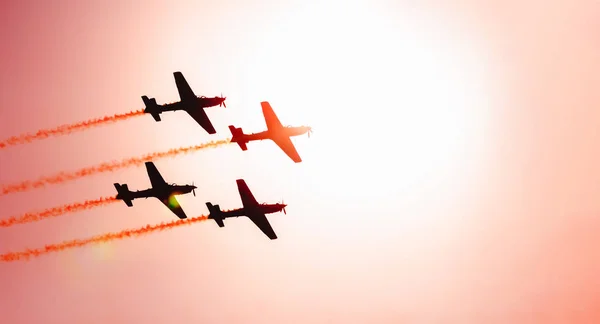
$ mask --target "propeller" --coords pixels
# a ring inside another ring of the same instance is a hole
[[[223,95],[221,92],[221,99],[223,99],[223,101],[218,105],[220,106],[224,106],[222,107],[227,108],[226,105],[225,101],[226,97],[223,97]]]
[[[282,198],[282,205],[284,206],[282,210],[283,210],[284,214],[287,215],[286,210],[285,206],[286,208],[286,206]]]
[[[308,137],[309,139],[312,132],[312,128],[310,127],[308,127],[308,133],[307,131],[308,135]]]
[[[195,189],[195,186],[193,181],[192,185],[194,188],[192,190],[193,195],[196,196],[195,191],[196,187]]]

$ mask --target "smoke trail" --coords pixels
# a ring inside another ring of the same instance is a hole
[[[124,159],[120,161],[106,162],[95,166],[83,168],[76,171],[68,172],[61,172],[52,176],[45,176],[35,180],[29,180],[14,184],[2,186],[0,195],[26,191],[31,189],[44,187],[47,185],[62,183],[99,173],[110,172],[129,167],[141,165],[148,161],[185,154],[208,148],[215,148],[230,143],[230,139],[225,139],[193,146],[179,148],[161,152],[155,152],[139,157],[135,157]]]
[[[27,133],[16,136],[13,136],[5,140],[0,142],[0,149],[15,145],[29,143],[33,141],[47,138],[51,136],[57,136],[69,134],[76,131],[82,130],[103,124],[115,122],[128,119],[136,116],[140,116],[144,114],[143,110],[130,111],[131,112],[98,118],[93,119],[72,124],[67,124],[56,127],[57,128],[39,130],[34,133]]]
[[[106,242],[145,235],[155,232],[195,223],[207,220],[208,216],[200,216],[195,218],[181,219],[167,223],[163,223],[156,225],[148,225],[144,227],[136,229],[125,230],[115,233],[109,233],[92,237],[87,239],[78,239],[50,245],[46,245],[45,247],[36,249],[27,249],[23,251],[5,253],[0,255],[0,261],[9,262],[23,260],[27,260],[32,257],[36,257],[53,252],[59,252],[64,250],[78,247],[82,247],[87,245]]]
[[[109,204],[117,201],[115,197],[103,197],[93,200],[89,200],[82,202],[74,203],[46,209],[42,211],[25,213],[19,216],[13,216],[7,219],[0,220],[0,227],[8,227],[17,224],[21,224],[38,221],[46,218],[55,217],[64,214],[85,210]]]

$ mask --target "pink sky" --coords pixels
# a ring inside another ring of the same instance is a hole
[[[247,153],[231,146],[155,162],[167,182],[198,184],[197,197],[188,195],[177,198],[188,215],[207,214],[205,202],[219,203],[225,209],[241,206],[234,179],[244,178],[260,202],[286,200],[288,213],[267,216],[280,239],[271,242],[246,218],[227,220],[223,229],[211,221],[142,237],[50,254],[29,261],[0,264],[0,310],[4,323],[193,323],[597,323],[600,316],[600,238],[600,90],[600,5],[594,1],[462,1],[451,6],[441,2],[326,1],[311,5],[301,1],[144,2],[104,1],[15,1],[0,4],[0,72],[0,139],[25,132],[142,108],[141,95],[155,96],[159,103],[179,100],[172,73],[181,70],[198,96],[226,95],[228,108],[206,109],[218,133],[210,136],[183,113],[166,113],[159,124],[144,116],[78,133],[0,150],[0,185],[113,160],[229,137],[228,125],[242,126],[246,132],[264,130],[259,101],[269,100],[284,124],[314,126],[314,136],[292,139],[304,161],[295,165],[272,143],[250,143]],[[121,203],[33,223],[0,229],[0,254],[175,219],[157,200],[136,200],[132,209]],[[54,206],[114,194],[113,182],[128,183],[132,190],[150,186],[144,168],[131,168],[49,187],[0,197],[5,217]]]

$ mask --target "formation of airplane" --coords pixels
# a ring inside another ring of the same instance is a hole
[[[146,95],[142,96],[145,107],[144,112],[150,114],[157,122],[161,121],[160,114],[167,111],[186,111],[208,134],[215,134],[216,131],[204,109],[209,107],[222,106],[226,108],[225,97],[216,97],[210,98],[203,96],[197,97],[180,71],[173,73],[180,98],[179,102],[158,105],[155,98],[150,98]],[[261,105],[266,124],[268,130],[258,133],[244,134],[242,128],[237,128],[232,125],[228,126],[232,135],[231,142],[237,143],[243,151],[247,151],[247,142],[269,139],[278,145],[294,162],[298,163],[302,161],[290,137],[308,133],[309,138],[312,131],[311,127],[305,126],[294,127],[288,126],[283,126],[268,101],[262,101]],[[242,208],[224,211],[218,206],[207,201],[206,205],[209,211],[208,219],[213,219],[220,227],[224,227],[224,218],[247,216],[271,241],[278,238],[265,215],[282,211],[286,213],[286,204],[282,203],[269,204],[258,202],[243,179],[236,180],[242,204]],[[145,162],[146,169],[151,183],[151,188],[138,191],[130,191],[127,184],[113,183],[117,193],[116,198],[124,201],[127,206],[132,207],[134,199],[154,197],[158,199],[180,219],[188,218],[176,198],[176,196],[192,192],[195,196],[196,185],[180,185],[167,183],[160,174],[153,162]]]
[[[247,143],[251,141],[263,140],[270,139],[282,149],[294,162],[298,163],[302,161],[290,138],[290,137],[302,135],[308,133],[309,138],[312,131],[312,127],[304,126],[293,127],[291,126],[283,126],[271,106],[269,102],[265,101],[260,103],[267,128],[267,130],[262,132],[249,134],[244,134],[242,128],[237,128],[232,125],[228,126],[231,132],[232,136],[231,142],[236,142],[243,151],[247,151]]]
[[[189,85],[181,72],[174,72],[175,81],[179,94],[180,98],[179,102],[170,103],[158,105],[155,98],[150,98],[145,95],[141,97],[145,105],[144,113],[149,113],[157,122],[161,121],[160,114],[167,111],[175,111],[182,110],[186,112],[201,126],[210,134],[215,134],[216,131],[204,109],[209,107],[220,106],[226,107],[225,101],[227,97],[216,97],[210,98],[203,96],[197,97]]]
[[[178,217],[181,219],[186,219],[187,217],[180,205],[175,196],[191,192],[195,195],[195,190],[197,187],[193,185],[182,185],[170,184],[165,181],[154,164],[153,162],[145,162],[146,169],[151,183],[151,188],[138,191],[130,191],[127,184],[113,183],[118,193],[116,198],[124,201],[127,206],[132,207],[134,199],[143,198],[148,198],[153,197],[158,199]]]
[[[265,214],[275,213],[282,211],[286,214],[285,209],[287,205],[282,203],[269,204],[263,203],[258,203],[243,178],[236,181],[243,207],[236,209],[226,211],[222,211],[218,205],[213,205],[209,202],[206,203],[210,213],[208,218],[215,220],[219,227],[224,227],[224,218],[245,216],[249,218],[264,234],[272,240],[278,239]]]

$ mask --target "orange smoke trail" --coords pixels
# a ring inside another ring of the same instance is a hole
[[[47,185],[62,183],[99,173],[110,172],[129,167],[142,165],[147,161],[152,161],[158,159],[177,156],[178,155],[185,154],[208,148],[215,148],[230,143],[230,139],[225,139],[193,146],[179,148],[161,152],[155,152],[139,157],[135,157],[124,159],[120,161],[106,162],[96,166],[88,167],[71,172],[61,172],[55,175],[42,177],[36,180],[26,181],[14,184],[2,186],[0,195],[26,191],[31,189],[44,187]]]
[[[102,124],[111,123],[131,118],[136,116],[140,116],[144,114],[143,109],[126,113],[112,115],[71,124],[62,125],[55,128],[38,130],[36,133],[27,133],[16,136],[13,136],[5,140],[0,142],[0,149],[15,145],[29,143],[33,141],[47,138],[51,136],[57,136],[69,134],[73,132],[101,125]]]
[[[101,243],[149,234],[155,232],[191,224],[207,220],[208,216],[200,216],[195,218],[181,219],[167,223],[163,223],[156,225],[147,225],[144,227],[136,229],[125,230],[115,233],[109,233],[92,237],[87,239],[77,239],[56,244],[47,245],[42,248],[34,249],[27,249],[23,251],[5,253],[0,255],[0,261],[9,262],[23,260],[27,260],[32,257],[36,257],[53,252],[58,252],[69,249],[97,243]]]
[[[117,201],[115,197],[103,197],[93,200],[89,200],[82,202],[74,203],[46,209],[38,212],[31,212],[18,216],[13,216],[7,219],[0,220],[0,227],[8,227],[17,224],[21,224],[38,221],[46,218],[55,217],[63,214],[75,212],[89,209],[109,204]]]

